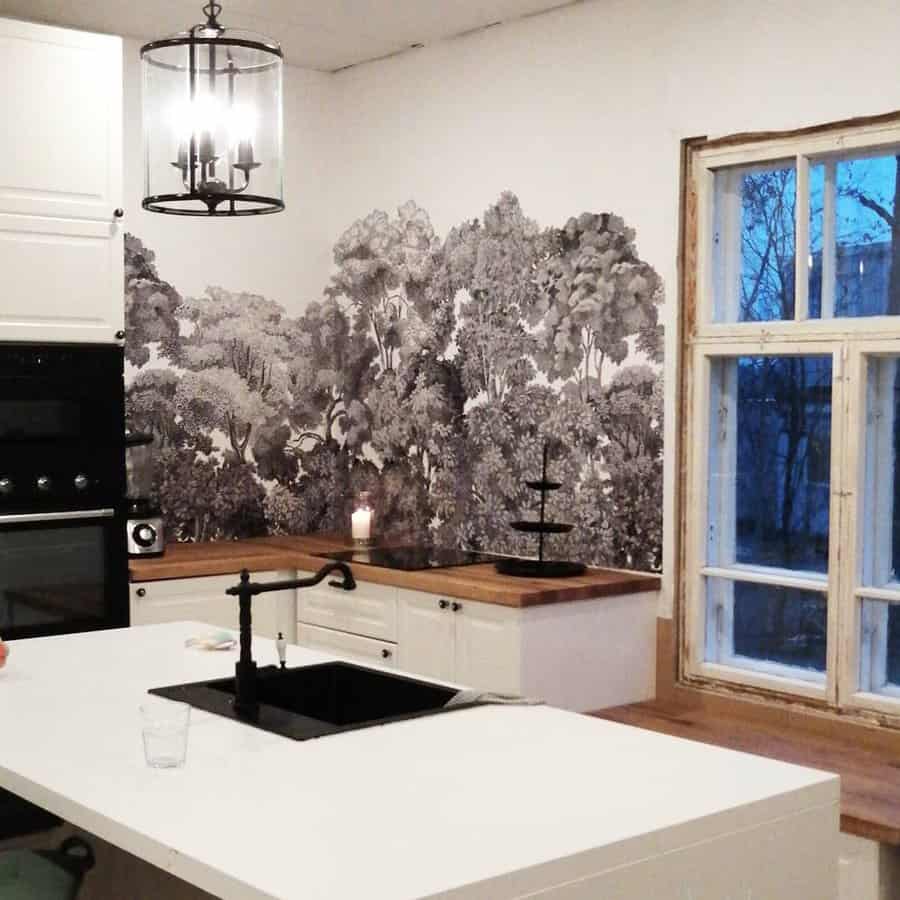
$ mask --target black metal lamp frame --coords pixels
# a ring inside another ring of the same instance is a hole
[[[262,164],[255,162],[239,162],[229,166],[228,185],[214,191],[202,189],[202,184],[214,177],[218,156],[202,159],[198,151],[196,133],[191,132],[187,160],[170,163],[181,170],[186,192],[151,195],[143,198],[142,207],[149,211],[182,216],[227,217],[270,214],[284,210],[286,206],[281,198],[248,193],[251,172]],[[235,78],[241,74],[262,72],[280,63],[283,53],[278,43],[225,36],[225,27],[217,21],[223,6],[213,0],[203,7],[207,22],[193,26],[188,32],[147,43],[141,47],[141,57],[158,48],[187,46],[188,52],[188,79],[191,104],[195,100],[198,80],[201,74],[208,76],[210,87],[214,86],[217,77],[227,77],[229,98],[234,99]],[[272,62],[244,68],[236,67],[226,50],[230,47],[247,48],[270,54],[278,59]],[[202,74],[197,67],[197,48],[204,45],[209,46],[209,67]],[[163,63],[150,57],[147,61],[151,66],[183,72],[181,67]],[[185,204],[197,201],[206,205],[206,210],[179,208],[179,204]],[[224,48],[227,64],[217,68],[216,58],[219,47]],[[244,184],[236,185],[235,171],[242,173]],[[237,208],[236,201],[246,204],[255,203],[259,206]],[[198,167],[201,175],[198,183]]]

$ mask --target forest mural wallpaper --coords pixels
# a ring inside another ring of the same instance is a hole
[[[526,215],[514,193],[506,192],[479,217],[462,222],[443,237],[436,234],[426,210],[409,201],[390,214],[376,210],[352,224],[334,244],[334,271],[321,296],[295,317],[267,298],[210,285],[200,297],[183,296],[158,267],[153,250],[134,235],[125,236],[125,273],[129,425],[157,437],[157,488],[170,536],[182,540],[230,539],[267,533],[346,532],[354,492],[372,491],[382,536],[532,555],[533,540],[508,528],[510,520],[530,515],[536,498],[523,482],[539,475],[542,445],[550,441],[552,476],[566,485],[550,498],[550,515],[577,525],[570,535],[552,538],[551,551],[594,564],[659,570],[662,544],[662,327],[657,318],[664,287],[652,266],[639,257],[634,231],[617,215],[583,213],[556,227],[541,226]]]

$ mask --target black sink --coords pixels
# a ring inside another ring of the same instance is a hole
[[[269,731],[300,740],[465,708],[473,704],[460,703],[447,708],[446,703],[457,694],[457,690],[406,677],[343,662],[331,662],[315,665],[282,669],[272,666],[260,668],[257,673],[258,717],[252,721],[239,717],[234,710],[235,681],[233,677],[210,681],[155,688],[149,693],[188,703],[201,709],[241,721]]]

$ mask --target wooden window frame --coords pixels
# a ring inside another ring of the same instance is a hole
[[[675,509],[679,518],[675,610],[678,631],[676,680],[683,685],[721,693],[745,692],[778,702],[797,702],[829,711],[872,718],[900,727],[900,686],[881,686],[878,691],[864,689],[872,673],[860,671],[864,598],[900,603],[900,582],[876,588],[862,586],[864,500],[866,496],[866,453],[870,440],[865,426],[868,358],[883,355],[900,356],[900,316],[833,318],[835,257],[834,246],[834,185],[837,160],[900,151],[900,111],[882,116],[836,123],[791,132],[733,136],[712,141],[702,138],[683,141],[679,341],[679,473]],[[710,360],[737,355],[817,355],[832,353],[832,386],[830,534],[827,583],[827,666],[824,680],[811,681],[773,665],[739,668],[705,660],[708,631],[704,582],[708,576],[731,577],[739,568],[746,579],[813,589],[814,579],[745,566],[708,567],[706,558],[707,490],[711,382]],[[792,159],[796,165],[795,274],[795,319],[759,322],[715,322],[714,291],[715,171],[724,167],[755,166]],[[809,165],[824,163],[822,317],[808,318]],[[884,658],[872,653],[876,684],[884,679]],[[885,605],[875,626],[884,630],[888,610]]]

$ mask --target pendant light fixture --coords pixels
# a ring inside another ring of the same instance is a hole
[[[266,214],[283,210],[282,165],[282,51],[278,44],[258,34],[225,28],[217,21],[223,6],[213,1],[202,8],[208,19],[184,32],[142,46],[145,171],[144,209],[168,214],[204,216],[234,216]]]

